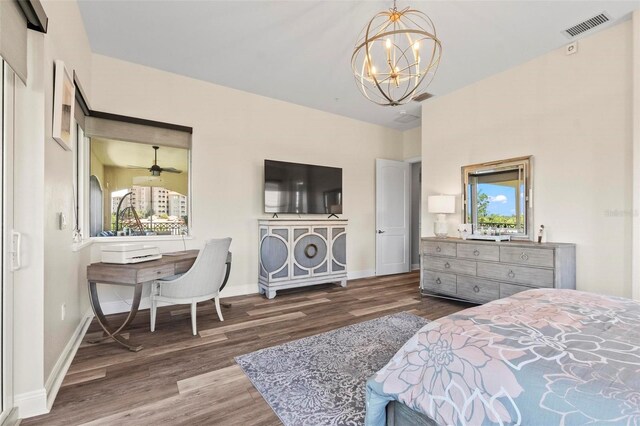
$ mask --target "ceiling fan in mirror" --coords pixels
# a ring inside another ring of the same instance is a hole
[[[158,165],[157,157],[159,148],[159,146],[153,146],[154,152],[154,161],[153,165],[149,167],[137,166],[128,166],[128,168],[139,169],[146,169],[150,171],[152,176],[160,176],[162,172],[175,173],[182,173],[182,171],[172,167],[167,167],[163,168]]]
[[[179,174],[183,171],[172,167],[160,167],[158,164],[158,154],[159,146],[153,146],[154,152],[154,162],[150,167],[134,166],[129,166],[127,168],[148,170],[151,174],[146,176],[137,176],[133,178],[133,184],[141,186],[163,186],[164,183],[160,174],[164,172],[169,173]]]

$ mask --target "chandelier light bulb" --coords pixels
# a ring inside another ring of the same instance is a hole
[[[394,7],[375,15],[364,28],[352,54],[352,67],[358,87],[365,97],[379,105],[394,106],[405,104],[423,92],[432,80],[439,64],[442,51],[441,43],[437,36],[434,24],[426,14],[408,7],[398,11],[394,1]],[[374,62],[381,66],[378,70],[373,66]]]

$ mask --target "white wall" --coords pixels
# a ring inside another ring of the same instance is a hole
[[[412,159],[421,156],[422,149],[421,140],[422,134],[421,127],[417,127],[412,129],[407,130],[402,133],[403,159]]]
[[[230,280],[224,292],[226,296],[257,292],[258,262],[258,234],[257,219],[267,217],[263,212],[263,160],[270,159],[326,165],[343,168],[344,217],[349,219],[348,259],[351,276],[373,275],[375,267],[375,158],[403,159],[402,132],[375,125],[161,71],[99,55],[94,55],[91,106],[96,110],[184,125],[193,127],[192,172],[192,219],[194,239],[188,241],[188,247],[201,247],[206,238],[231,236],[234,262]],[[123,288],[116,294],[102,286],[101,297],[106,301],[131,297]],[[160,243],[164,250],[182,249],[182,241]],[[100,244],[94,244],[92,248],[94,259],[99,259]]]
[[[581,40],[577,54],[567,57],[563,49],[558,49],[524,64],[444,96],[431,99],[422,106],[423,200],[436,193],[461,195],[460,167],[464,165],[525,155],[534,155],[534,213],[536,228],[544,223],[549,241],[577,243],[577,288],[581,290],[630,297],[632,169],[631,104],[632,37],[630,20]],[[461,216],[459,212],[451,217],[450,235],[454,235]],[[435,220],[423,209],[423,225]],[[432,235],[430,226],[423,226],[423,236]]]
[[[43,6],[49,18],[48,34],[29,31],[29,80],[17,93],[17,144],[15,156],[16,229],[24,234],[23,256],[25,260],[23,269],[16,273],[14,346],[15,372],[14,389],[20,417],[41,413],[46,408],[47,398],[51,401],[53,383],[64,362],[65,352],[89,306],[86,294],[85,266],[89,259],[90,251],[72,252],[73,204],[73,153],[65,151],[51,138],[54,60],[61,59],[71,74],[75,69],[89,94],[91,83],[91,52],[77,4],[71,1],[43,1]],[[57,229],[58,212],[62,212],[67,216],[69,227],[62,231]],[[61,320],[61,307],[66,305],[66,319]]]

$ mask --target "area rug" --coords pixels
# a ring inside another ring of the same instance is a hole
[[[310,425],[359,425],[364,423],[365,409],[365,381],[385,365],[410,337],[429,321],[408,313],[399,313],[345,327],[328,332],[236,357],[236,361],[277,415],[286,426]]]

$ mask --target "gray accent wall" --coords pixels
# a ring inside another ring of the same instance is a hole
[[[411,174],[412,178],[411,193],[411,262],[412,266],[420,263],[419,257],[420,237],[420,220],[421,190],[421,162],[417,162],[412,164]]]

